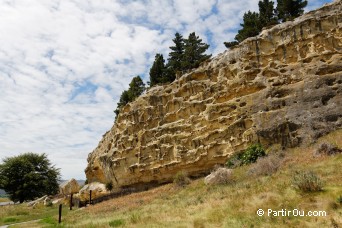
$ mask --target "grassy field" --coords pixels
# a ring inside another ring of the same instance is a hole
[[[144,192],[137,193],[104,202],[85,208],[67,212],[63,216],[61,227],[342,227],[342,206],[339,202],[342,198],[342,154],[330,156],[313,157],[313,153],[320,142],[329,142],[342,148],[342,129],[322,138],[315,144],[309,147],[296,148],[286,150],[279,170],[271,175],[251,175],[249,171],[255,164],[244,166],[234,169],[233,177],[234,182],[226,185],[208,186],[203,183],[203,178],[195,180],[185,187],[178,187],[172,183]],[[57,226],[57,208],[31,210],[19,205],[6,207],[5,213],[0,206],[0,224],[4,224],[11,218],[21,221],[26,219],[45,218],[41,221],[17,227],[52,227]],[[304,170],[313,170],[324,183],[322,191],[309,193],[305,193],[294,188],[292,184],[292,179],[295,173]],[[310,211],[324,211],[327,216],[280,216],[267,216],[268,208],[277,211],[284,209],[290,211],[297,209],[306,213]],[[262,216],[256,215],[257,209],[263,209],[266,214]]]
[[[10,199],[6,197],[0,197],[0,203],[3,202],[10,202]]]

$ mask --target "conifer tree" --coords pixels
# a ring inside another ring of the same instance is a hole
[[[244,14],[243,19],[243,24],[241,24],[242,28],[242,29],[238,31],[238,33],[235,37],[235,39],[239,42],[241,42],[246,39],[257,35],[261,32],[262,28],[262,26],[259,19],[259,14],[255,12],[248,11],[248,12]]]
[[[297,17],[303,14],[304,10],[308,3],[306,0],[277,0],[277,7],[278,19],[279,19],[283,22],[290,20],[292,20]]]
[[[173,78],[177,71],[181,71],[182,69],[182,64],[184,53],[184,40],[182,35],[177,32],[175,35],[175,38],[171,41],[173,41],[175,45],[170,47],[171,51],[172,50],[169,54],[168,62],[167,66],[168,72],[167,70],[167,75],[168,75],[170,79],[172,79],[172,75],[173,73]]]
[[[212,56],[210,55],[204,54],[209,47],[209,45],[205,43],[202,43],[202,39],[200,39],[198,35],[197,37],[194,31],[193,33],[190,33],[188,39],[185,39],[184,42],[185,46],[184,47],[184,53],[183,58],[181,63],[182,69],[183,70],[187,70],[198,67],[202,62],[210,58]]]
[[[151,68],[149,73],[150,75],[150,85],[151,87],[159,83],[163,83],[165,81],[164,77],[165,71],[165,61],[162,54],[156,54],[154,63],[153,64]]]
[[[262,27],[267,27],[265,26],[273,25],[277,24],[277,19],[275,15],[275,13],[274,2],[269,0],[262,0],[261,2],[260,0],[258,4],[259,8],[259,19]]]
[[[140,77],[141,76],[138,76],[134,77],[129,85],[129,87],[128,94],[130,102],[133,101],[143,93],[145,89],[145,85]]]
[[[124,90],[121,95],[119,101],[117,105],[117,109],[114,112],[116,115],[117,118],[121,108],[130,102],[132,102],[133,101],[143,93],[145,89],[145,85],[140,77],[141,76],[137,76],[133,78],[129,85],[129,89],[128,90]]]

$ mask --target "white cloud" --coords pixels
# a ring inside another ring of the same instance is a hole
[[[132,77],[141,74],[147,80],[149,68],[156,53],[163,53],[167,59],[168,48],[172,43],[172,39],[177,30],[185,36],[194,31],[205,41],[211,44],[211,52],[216,53],[226,50],[222,42],[232,40],[239,26],[243,13],[249,10],[257,10],[257,0],[242,0],[238,2],[230,0],[209,0],[205,1],[185,0],[162,1],[152,0],[131,1],[109,0],[57,0],[53,1],[35,0],[30,1],[20,0],[1,0],[0,5],[0,122],[0,159],[29,151],[43,153],[47,153],[52,162],[62,169],[63,178],[83,178],[87,155],[96,147],[103,134],[112,126],[114,119],[113,111],[122,90],[126,88]],[[315,1],[313,5],[318,6],[320,1]]]

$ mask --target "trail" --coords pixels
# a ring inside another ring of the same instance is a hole
[[[2,226],[0,226],[0,228],[7,228],[14,225],[17,225],[30,223],[39,221],[42,219],[36,219],[38,220],[33,220],[19,223],[15,223]]]

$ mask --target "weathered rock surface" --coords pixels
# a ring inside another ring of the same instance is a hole
[[[171,181],[176,172],[184,170],[191,175],[209,170],[216,164],[223,164],[230,155],[247,147],[250,143],[258,141],[265,146],[272,144],[280,144],[284,147],[291,147],[303,143],[310,143],[318,137],[342,126],[342,2],[340,0],[306,14],[292,22],[288,22],[263,31],[259,36],[247,39],[235,48],[224,52],[198,68],[181,76],[170,85],[153,87],[145,94],[123,108],[114,126],[104,135],[97,148],[89,154],[86,175],[89,181],[112,182],[116,188]]]
[[[204,182],[207,185],[211,185],[226,184],[230,183],[233,181],[232,177],[232,173],[233,173],[232,169],[223,168],[219,168],[213,172],[209,175],[205,177]]]
[[[65,182],[60,185],[60,194],[66,195],[75,194],[73,193],[78,193],[80,189],[80,187],[77,181],[73,178],[70,180]]]
[[[75,198],[79,198],[82,202],[83,201],[89,200],[90,196],[90,189],[92,192],[92,199],[95,199],[102,196],[109,194],[110,192],[107,191],[105,185],[101,183],[97,182],[93,182],[91,183],[86,185],[80,190],[78,195],[75,196]]]

